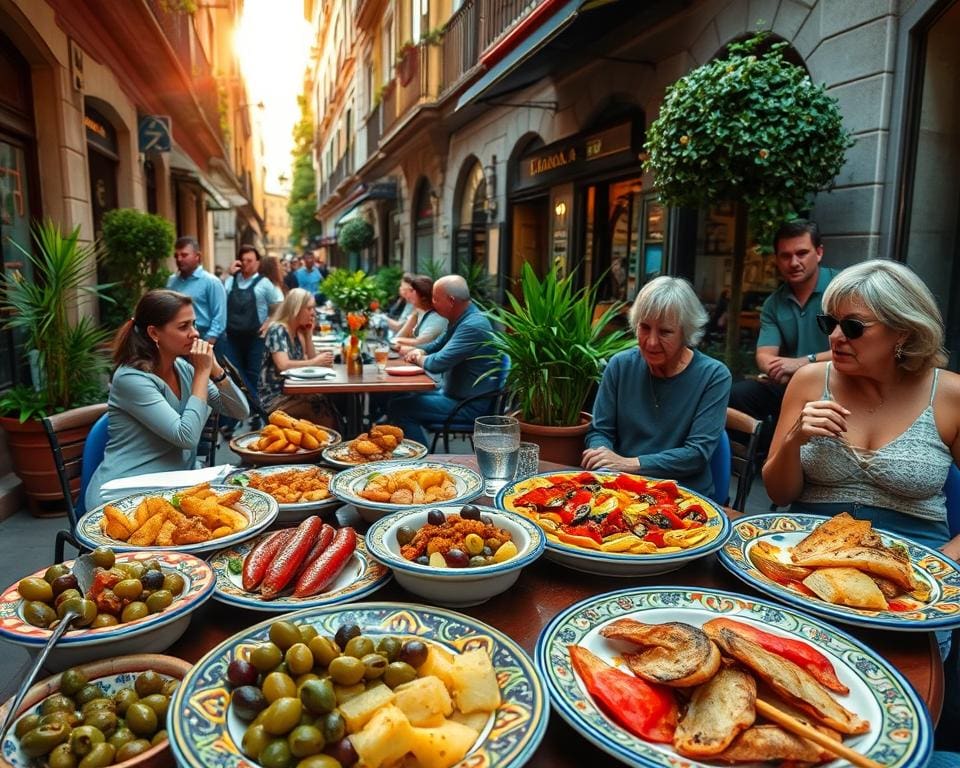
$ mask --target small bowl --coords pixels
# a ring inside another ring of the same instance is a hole
[[[165,611],[108,627],[71,629],[66,632],[52,650],[45,663],[45,669],[55,671],[109,656],[113,657],[136,652],[153,653],[163,651],[179,639],[186,630],[193,612],[214,594],[215,574],[205,561],[186,553],[149,551],[134,553],[116,553],[117,562],[157,559],[164,571],[177,571],[185,580],[184,590]],[[21,645],[36,653],[46,642],[52,631],[28,624],[23,617],[23,602],[18,591],[19,580],[0,593],[0,639]],[[42,569],[28,576],[42,577],[46,569]]]
[[[397,582],[410,592],[438,605],[457,607],[464,607],[479,604],[509,589],[517,580],[523,567],[537,559],[544,551],[546,538],[542,530],[536,523],[519,514],[480,506],[482,513],[491,519],[494,525],[508,531],[518,550],[517,556],[501,563],[467,568],[438,568],[406,560],[401,554],[396,534],[399,527],[404,524],[416,530],[426,524],[429,510],[425,508],[402,511],[381,519],[372,525],[366,536],[367,547],[372,556],[393,570]],[[442,510],[445,515],[458,514],[463,505],[447,505],[429,508]]]
[[[293,453],[268,453],[254,449],[252,445],[258,441],[261,435],[259,431],[251,432],[232,438],[229,442],[229,448],[247,463],[254,465],[297,464],[319,460],[325,448],[340,443],[342,438],[339,433],[331,429],[317,425],[322,432],[326,433],[329,438],[327,442],[315,449],[299,449]]]
[[[192,666],[189,662],[170,656],[150,654],[137,654],[126,656],[109,658],[87,664],[80,667],[92,683],[97,683],[110,694],[121,688],[130,686],[139,673],[152,669],[164,678],[182,680]],[[17,719],[29,713],[38,712],[42,701],[60,691],[60,674],[58,673],[32,686],[21,704]],[[173,764],[168,740],[129,760],[114,764],[113,768],[159,768]],[[0,765],[15,768],[36,768],[38,762],[22,754],[12,725],[0,744]],[[0,723],[4,720],[12,702],[11,698],[0,709]]]

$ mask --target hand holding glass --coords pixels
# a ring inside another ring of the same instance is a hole
[[[486,416],[476,418],[473,438],[478,466],[485,481],[485,493],[490,496],[496,494],[505,484],[513,479],[516,472],[520,445],[520,427],[517,419],[509,416]]]

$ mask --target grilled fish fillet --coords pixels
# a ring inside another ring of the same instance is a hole
[[[799,558],[794,553],[794,560],[797,564],[805,566],[838,567],[851,567],[887,579],[908,592],[916,589],[912,566],[909,561],[905,562],[887,548],[851,547],[806,556]]]
[[[686,687],[698,685],[710,679],[720,667],[720,654],[718,648],[703,631],[683,623],[645,624],[632,619],[619,619],[601,629],[601,635],[611,639],[628,641],[644,648],[641,653],[624,653],[623,657],[630,669],[638,676],[650,682],[676,687]]]
[[[713,756],[713,760],[732,763],[751,762],[783,761],[787,760],[806,763],[821,763],[833,759],[834,755],[821,747],[789,732],[776,725],[765,724],[751,727],[739,734],[728,748],[722,752]]]
[[[882,543],[879,537],[873,530],[870,521],[856,519],[844,511],[821,524],[791,549],[793,560],[797,562],[812,555],[844,548],[863,546],[868,547],[881,547]]]
[[[707,630],[725,655],[738,661],[752,671],[776,693],[794,706],[814,717],[818,721],[844,734],[857,734],[869,731],[869,723],[848,710],[835,700],[831,694],[807,672],[792,662],[765,650],[757,644],[727,629]]]
[[[752,676],[736,667],[721,668],[712,679],[696,688],[686,710],[675,731],[673,745],[680,754],[696,758],[717,755],[728,747],[738,734],[755,722],[756,681]]]

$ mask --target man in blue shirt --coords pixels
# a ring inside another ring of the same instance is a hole
[[[297,281],[300,288],[307,290],[310,294],[315,296],[319,290],[319,286],[325,276],[324,272],[316,265],[313,251],[308,249],[303,253],[303,265],[296,272]]]
[[[411,393],[393,398],[389,404],[387,422],[402,427],[407,438],[426,444],[423,425],[444,421],[461,400],[496,389],[496,378],[488,377],[478,382],[480,376],[499,366],[491,341],[493,329],[488,319],[471,301],[468,286],[461,275],[448,275],[435,281],[432,294],[434,310],[448,321],[447,332],[431,343],[407,353],[406,361],[422,367],[429,374],[443,374],[443,385],[439,391]],[[468,420],[486,414],[492,405],[492,398],[479,400],[462,409],[459,415]]]
[[[176,239],[174,257],[179,271],[169,277],[166,288],[188,295],[192,298],[196,319],[195,324],[201,338],[213,345],[222,337],[226,327],[226,295],[223,284],[215,277],[200,266],[201,254],[197,240],[189,236]]]

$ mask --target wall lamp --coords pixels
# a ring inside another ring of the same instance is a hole
[[[497,160],[496,155],[492,155],[490,164],[485,167],[484,171],[486,186],[486,200],[485,205],[489,220],[492,222],[496,221],[497,213],[496,182],[496,164]]]

